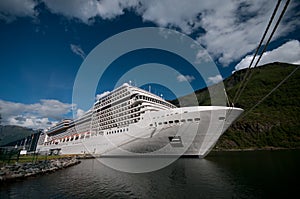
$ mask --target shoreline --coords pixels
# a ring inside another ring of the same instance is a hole
[[[12,165],[7,165],[0,168],[0,183],[4,183],[10,181],[15,181],[20,179],[24,179],[32,176],[36,176],[44,174],[53,172],[79,164],[81,161],[73,157],[74,158],[62,158],[43,161],[39,161],[35,163],[28,162],[22,163],[16,163]]]
[[[211,152],[234,152],[251,151],[269,151],[286,150],[299,150],[300,148],[292,148],[276,147],[268,147],[256,148],[252,147],[254,148],[249,148],[233,149],[221,149],[223,148],[217,149],[212,149]]]

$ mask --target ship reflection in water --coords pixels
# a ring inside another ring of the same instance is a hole
[[[205,159],[180,159],[167,167],[155,172],[136,174],[120,172],[107,167],[96,159],[91,159],[83,160],[81,164],[55,173],[39,176],[16,182],[1,185],[0,192],[0,198],[112,198],[217,198],[262,198],[276,196],[286,196],[286,194],[295,194],[297,190],[297,183],[293,183],[299,178],[299,169],[300,163],[299,159],[300,151],[296,150],[294,151],[269,151],[247,152],[233,152],[213,153]]]

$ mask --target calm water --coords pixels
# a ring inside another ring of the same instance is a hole
[[[94,159],[84,160],[79,165],[47,175],[29,178],[29,179],[11,183],[1,184],[0,193],[0,198],[100,198],[251,198],[290,197],[294,194],[299,195],[300,167],[300,150],[293,151],[268,151],[246,152],[224,152],[212,153],[205,159],[180,159],[164,169],[154,172],[143,174],[132,174],[115,171],[103,165]]]

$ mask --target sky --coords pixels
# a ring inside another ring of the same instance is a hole
[[[105,71],[104,75],[100,78],[94,94],[94,100],[102,94],[111,91],[117,84],[122,79],[121,83],[131,81],[136,85],[148,90],[151,85],[151,91],[158,95],[162,95],[166,99],[173,99],[178,96],[165,85],[152,83],[146,84],[141,81],[151,75],[161,79],[171,79],[173,87],[180,88],[185,84],[189,84],[193,90],[201,89],[207,83],[212,84],[217,83],[228,77],[235,71],[248,67],[253,55],[275,7],[277,1],[262,0],[258,1],[213,0],[209,1],[200,0],[60,0],[0,0],[0,113],[2,117],[1,123],[5,125],[18,125],[36,129],[49,127],[64,118],[78,117],[86,111],[86,107],[81,107],[72,100],[74,82],[79,70],[87,61],[95,48],[115,35],[137,28],[152,27],[171,29],[187,36],[198,42],[204,48],[220,73],[203,78],[195,71],[185,59],[173,53],[159,49],[140,49],[132,51],[118,57]],[[289,5],[287,10],[260,63],[260,65],[277,61],[295,64],[300,64],[300,19],[300,1],[292,0]],[[142,77],[131,76],[132,79],[122,78],[123,74],[137,68],[142,65],[145,69]],[[281,11],[286,1],[280,3],[279,12]],[[182,89],[180,95],[189,94]],[[199,51],[197,57],[205,56]],[[123,48],[121,43],[114,48]],[[100,54],[98,59],[102,59],[104,55]],[[144,35],[142,39],[147,39],[148,35]]]

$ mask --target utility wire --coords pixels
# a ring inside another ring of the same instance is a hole
[[[232,102],[233,102],[233,104],[237,101],[241,94],[242,92],[240,91],[244,89],[241,88],[244,88],[246,80],[249,75],[250,71],[250,69],[258,53],[259,49],[260,49],[263,42],[267,33],[268,32],[271,25],[276,14],[278,9],[281,2],[281,0],[278,0],[271,17],[267,26],[262,37],[254,55],[248,68],[242,81]]]
[[[266,49],[270,42],[280,22],[287,8],[290,1],[291,0],[287,0],[287,1],[277,21],[273,29],[271,34],[268,39],[260,55],[253,68],[256,68],[263,55],[263,54],[266,50]],[[250,80],[253,73],[250,73],[248,78],[246,80],[246,82],[245,82],[243,87],[242,87],[240,92],[236,100],[240,97],[241,94],[244,90],[249,81]]]
[[[290,77],[299,69],[300,65],[299,65],[287,76],[274,88],[265,96],[256,104],[253,107],[240,117],[240,119],[244,117],[261,103],[276,90]]]

